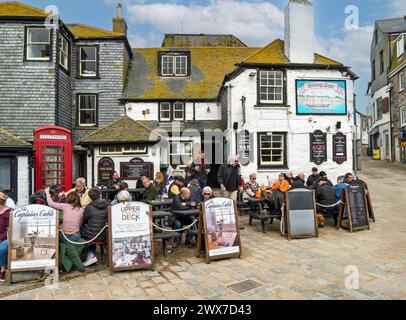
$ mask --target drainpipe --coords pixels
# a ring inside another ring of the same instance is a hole
[[[357,176],[358,168],[357,149],[357,113],[356,98],[356,94],[353,94],[353,104],[354,120],[353,118],[355,129],[355,135],[353,138],[353,161],[354,171],[354,175]],[[353,79],[353,89],[355,85],[355,82]]]
[[[389,114],[390,118],[389,129],[389,136],[390,154],[390,161],[393,162],[394,162],[395,157],[394,156],[394,150],[393,141],[392,137],[393,133],[392,127],[393,123],[392,105],[393,89],[393,84],[391,81],[389,84]]]

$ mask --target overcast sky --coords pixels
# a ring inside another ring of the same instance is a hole
[[[221,33],[232,34],[236,36],[249,46],[264,46],[277,38],[283,38],[283,10],[289,0],[192,0],[123,0],[124,6],[124,13],[129,26],[129,37],[131,44],[135,47],[159,47],[165,33]],[[369,54],[374,24],[375,20],[402,16],[406,15],[406,0],[312,0],[315,9],[316,29],[316,51],[339,61],[352,68],[360,77],[356,84],[356,93],[358,97],[358,108],[364,112],[368,102],[365,94],[370,77]],[[51,5],[57,6],[62,20],[67,23],[75,22],[88,24],[107,29],[112,29],[111,19],[115,14],[116,0],[20,0],[23,2],[41,8]],[[346,19],[350,14],[346,12],[346,8],[353,12],[348,6],[355,6],[359,13],[359,23],[357,27],[346,28]]]

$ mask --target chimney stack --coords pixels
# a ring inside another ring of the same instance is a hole
[[[118,0],[117,7],[117,13],[115,18],[113,18],[113,32],[121,33],[126,36],[127,36],[127,29],[128,29],[126,21],[123,17],[123,13],[122,2],[121,0]]]
[[[290,0],[285,9],[285,55],[287,56],[291,63],[314,63],[314,49],[315,45],[314,26],[314,15],[313,4],[307,0]]]

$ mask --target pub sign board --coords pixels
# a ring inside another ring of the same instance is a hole
[[[312,133],[310,133],[310,162],[313,162],[318,165],[322,164],[325,161],[327,161],[327,135],[320,130],[317,130]]]
[[[253,135],[247,130],[242,130],[238,133],[237,138],[237,155],[239,156],[239,160],[240,164],[244,166],[249,165],[249,163],[253,161]]]
[[[207,264],[211,261],[226,258],[241,257],[242,252],[241,245],[238,216],[235,203],[233,200],[226,198],[214,198],[201,204],[201,214],[199,220],[198,247],[198,254],[200,253],[200,249],[202,246],[202,241],[205,241],[206,260]]]
[[[125,202],[109,207],[109,258],[110,272],[135,269],[153,269],[154,259],[154,248],[152,222],[152,210],[149,205],[141,202]]]
[[[146,175],[151,179],[153,179],[153,163],[148,162],[144,162],[141,158],[134,158],[127,162],[121,162],[120,165],[120,174],[122,179],[127,180],[137,180],[139,179],[141,175],[145,174]]]
[[[347,136],[340,132],[337,132],[333,137],[333,159],[336,163],[341,164],[347,161]]]
[[[112,176],[115,170],[115,165],[114,161],[110,158],[109,157],[105,157],[101,159],[100,159],[98,163],[98,184],[106,185],[112,178]]]

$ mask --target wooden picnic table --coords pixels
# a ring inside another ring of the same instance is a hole
[[[128,191],[131,195],[133,200],[137,199],[136,198],[135,196],[137,193],[139,194],[144,192],[145,190],[145,188],[136,188],[132,189],[128,189],[125,191]],[[102,194],[104,198],[108,199],[108,196],[113,193],[117,193],[121,191],[122,190],[110,189],[101,189]]]
[[[155,228],[154,233],[154,240],[162,240],[162,244],[163,254],[165,256],[167,256],[168,252],[167,247],[167,243],[168,241],[180,236],[180,233],[173,231],[166,231],[160,230]],[[162,228],[165,228],[165,217],[169,217],[174,215],[170,212],[168,211],[164,211],[160,210],[162,211],[153,211],[153,220],[156,225]]]
[[[248,199],[248,203],[251,209],[246,212],[250,215],[249,221],[249,225],[252,226],[252,219],[256,219],[260,220],[261,224],[262,232],[265,233],[265,221],[269,219],[270,219],[270,223],[272,224],[274,219],[281,219],[281,215],[272,213],[270,212],[266,212],[264,209],[265,204],[270,203],[270,199],[251,197],[249,198]]]
[[[173,200],[172,198],[166,198],[164,199],[148,201],[146,202],[152,206],[153,210],[161,211],[169,211]]]

